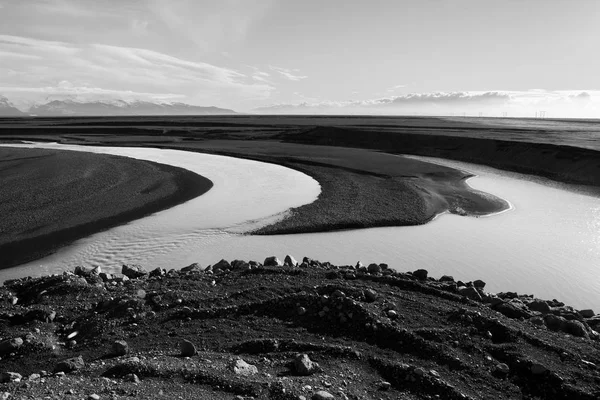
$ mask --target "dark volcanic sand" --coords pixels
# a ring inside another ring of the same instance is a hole
[[[0,148],[0,216],[0,268],[6,268],[39,258],[74,240],[173,206],[200,195],[212,187],[212,183],[207,179],[189,171],[164,165],[122,157],[67,151],[31,149]]]

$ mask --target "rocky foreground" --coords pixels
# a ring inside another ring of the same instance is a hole
[[[546,301],[515,293],[486,293],[484,281],[458,282],[448,275],[433,280],[424,269],[400,274],[384,264],[337,266],[305,258],[301,264],[288,255],[283,263],[271,256],[262,263],[224,260],[205,269],[196,264],[177,270],[154,269],[151,273],[136,265],[123,265],[122,274],[112,275],[97,269],[77,268],[73,273],[8,281],[0,290],[0,399],[398,399],[598,399],[600,395],[600,337],[595,329],[600,323],[592,310],[576,310],[556,300]]]

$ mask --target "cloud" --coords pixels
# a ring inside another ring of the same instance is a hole
[[[51,92],[53,87],[57,93],[63,93],[64,89],[58,84],[62,81],[69,81],[72,88],[79,88],[89,96],[95,90],[99,96],[111,91],[118,93],[139,93],[143,96],[154,95],[169,95],[175,93],[182,95],[184,100],[193,104],[217,103],[224,104],[232,97],[241,101],[249,99],[267,99],[275,88],[267,81],[258,81],[252,77],[238,71],[203,62],[188,60],[151,50],[98,44],[83,45],[56,41],[50,41],[7,35],[0,35],[0,54],[6,55],[0,65],[0,85],[17,93],[38,93],[34,88],[43,88],[44,93]],[[36,60],[28,63],[27,58]]]
[[[271,66],[269,66],[270,69],[278,73],[284,77],[289,80],[296,81],[302,80],[307,78],[307,76],[296,75],[297,70],[288,69],[279,67]]]
[[[256,113],[275,114],[344,114],[409,115],[413,114],[426,115],[473,115],[498,116],[508,115],[514,117],[533,117],[537,111],[546,111],[546,117],[582,117],[596,118],[600,117],[600,91],[556,91],[532,90],[530,91],[450,92],[418,93],[356,101],[331,101],[291,103],[286,103],[257,108],[251,111]]]

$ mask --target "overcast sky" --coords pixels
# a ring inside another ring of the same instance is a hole
[[[408,112],[481,112],[493,114],[547,110],[555,116],[600,116],[600,0],[389,0],[212,0],[0,0],[0,93],[22,107],[29,102],[70,96],[80,99],[135,99],[185,102],[200,105],[214,105],[245,111],[274,104],[286,111],[366,112],[393,113],[397,110]]]

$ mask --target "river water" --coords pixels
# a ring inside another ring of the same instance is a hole
[[[287,209],[314,201],[321,189],[313,179],[298,172],[279,166],[232,158],[169,150],[130,148],[95,148],[71,146],[70,149],[134,156],[190,169],[210,179],[216,184],[208,193],[187,203],[79,241],[44,259],[0,272],[0,280],[72,269],[76,265],[101,265],[107,271],[118,271],[122,263],[135,262],[149,268],[180,268],[194,262],[207,266],[223,258],[262,261],[266,256],[293,254],[298,260],[305,256],[338,264],[384,262],[401,272],[425,267],[433,277],[448,274],[465,281],[483,278],[489,291],[515,291],[549,299],[556,298],[578,308],[600,308],[600,280],[597,272],[600,265],[600,199],[527,177],[476,165],[444,160],[428,160],[474,173],[477,177],[469,179],[470,186],[505,199],[512,204],[511,210],[492,216],[477,218],[445,214],[422,226],[379,228],[323,233],[273,236],[250,236],[241,233],[281,217]]]

